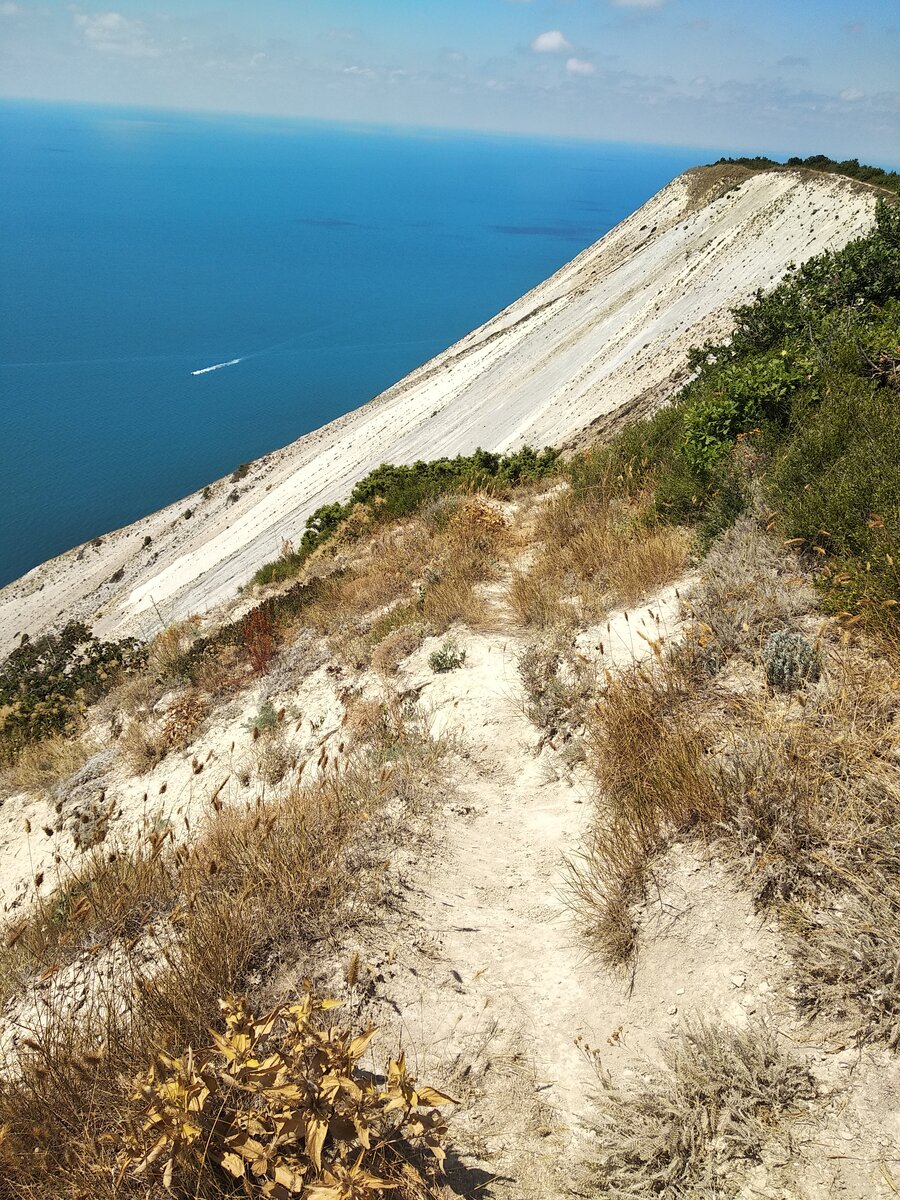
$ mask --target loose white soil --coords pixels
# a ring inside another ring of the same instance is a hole
[[[359,1019],[373,1018],[381,1028],[375,1062],[403,1041],[417,1077],[453,1092],[463,1102],[453,1121],[448,1194],[511,1200],[555,1200],[573,1194],[572,1170],[592,1157],[591,1096],[597,1089],[596,1062],[623,1084],[638,1082],[662,1041],[678,1036],[686,1020],[721,1020],[737,1026],[763,1021],[776,1030],[787,1049],[806,1058],[818,1082],[821,1095],[792,1122],[790,1153],[780,1141],[747,1176],[740,1200],[889,1200],[900,1186],[900,1062],[884,1049],[853,1050],[846,1029],[799,1023],[791,1002],[791,963],[777,928],[758,915],[714,848],[675,846],[655,864],[638,920],[638,954],[631,971],[611,975],[586,951],[567,901],[568,864],[578,856],[595,799],[586,770],[571,761],[570,747],[547,739],[530,723],[516,661],[524,645],[493,587],[494,632],[455,631],[466,662],[457,670],[435,675],[427,661],[442,639],[430,639],[403,664],[396,687],[416,699],[434,734],[452,742],[445,792],[431,797],[433,835],[397,848],[392,901],[363,935]],[[224,778],[223,801],[244,803],[259,785],[243,783],[254,762],[248,726],[264,694],[265,685],[218,713],[191,749],[169,757],[146,778],[131,779],[119,764],[101,764],[105,793],[116,800],[115,836],[136,835],[146,821],[170,823],[177,838],[190,838],[209,811],[209,796]],[[46,869],[43,893],[55,882],[53,851],[78,860],[64,833],[47,838],[38,827],[55,816],[49,803],[20,796],[6,800],[0,849],[4,906],[15,914],[34,893],[33,872]],[[601,669],[617,670],[653,653],[654,639],[677,637],[684,582],[578,636],[577,649]],[[273,699],[294,713],[287,743],[300,760],[314,762],[323,748],[337,754],[343,739],[347,679],[323,666],[289,683]],[[60,971],[7,1009],[0,1043],[12,1050],[51,1000],[81,1010],[91,987],[116,973],[115,948],[97,960]],[[370,674],[357,682],[373,693],[379,685]],[[340,948],[341,964],[354,952],[353,944]],[[193,760],[208,760],[202,772],[194,775]],[[22,837],[26,815],[34,832]]]

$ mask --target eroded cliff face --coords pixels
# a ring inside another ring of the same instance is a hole
[[[571,442],[588,428],[614,424],[616,417],[662,404],[684,380],[688,347],[728,333],[731,308],[779,281],[787,267],[867,232],[873,222],[878,191],[837,176],[798,171],[753,174],[741,168],[698,168],[675,179],[636,212],[541,285],[368,404],[252,464],[243,480],[225,479],[127,527],[45,563],[0,591],[0,654],[8,651],[18,638],[75,617],[89,621],[100,634],[148,636],[174,621],[228,601],[261,564],[277,556],[283,540],[298,538],[308,514],[324,503],[345,498],[354,482],[383,461],[405,462],[484,449],[501,450]]]

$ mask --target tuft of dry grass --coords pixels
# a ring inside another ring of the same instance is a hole
[[[609,963],[625,963],[634,948],[634,929],[629,909],[641,893],[648,864],[670,840],[698,825],[718,822],[722,805],[704,761],[704,746],[687,715],[684,684],[676,669],[637,667],[609,681],[605,695],[597,704],[588,721],[589,761],[602,793],[585,853],[571,874],[573,900],[591,940]]]
[[[676,578],[683,568],[690,544],[690,534],[679,528],[649,526],[641,500],[627,501],[616,496],[612,482],[601,478],[585,486],[572,486],[558,491],[539,508],[534,531],[540,547],[529,568],[514,573],[509,590],[509,603],[518,621],[527,627],[542,629],[588,623],[601,619],[614,604],[632,604]]]
[[[124,762],[133,775],[148,774],[170,751],[186,749],[195,739],[209,714],[209,700],[198,691],[189,690],[174,700],[167,710],[161,722],[151,713],[138,714],[131,718],[120,737],[120,751]]]
[[[525,714],[549,739],[560,733],[566,740],[585,724],[588,704],[596,687],[593,668],[575,653],[567,639],[558,635],[530,643],[520,654],[517,665],[527,701]]]
[[[372,667],[380,673],[388,676],[395,675],[402,661],[418,649],[427,635],[427,626],[417,621],[416,623],[399,627],[386,635],[375,647],[372,653]]]
[[[205,1041],[207,1027],[216,1023],[218,998],[238,990],[256,962],[261,966],[284,940],[310,941],[327,931],[349,893],[346,879],[339,885],[334,855],[346,845],[347,819],[336,789],[325,788],[269,811],[253,814],[222,814],[200,846],[178,867],[171,863],[179,889],[168,894],[169,906],[177,896],[179,909],[168,909],[167,932],[157,939],[158,970],[140,975],[132,996],[107,998],[101,1009],[106,1019],[65,1020],[49,1009],[19,1060],[17,1073],[0,1082],[0,1115],[14,1149],[4,1164],[9,1195],[42,1197],[50,1185],[66,1196],[91,1180],[92,1196],[129,1195],[129,1189],[116,1190],[115,1146],[124,1137],[123,1115],[129,1080],[151,1063],[159,1052]],[[133,908],[135,893],[121,890],[117,901],[100,882],[94,892],[108,900],[121,920]]]
[[[737,654],[756,662],[768,635],[777,630],[792,626],[815,608],[815,592],[798,568],[797,560],[765,534],[751,517],[743,517],[714,544],[702,565],[701,580],[684,603],[685,615],[696,623],[698,657],[712,674]]]
[[[681,1200],[739,1194],[749,1170],[761,1162],[764,1150],[775,1142],[783,1157],[790,1154],[790,1130],[785,1121],[816,1094],[813,1078],[803,1061],[783,1053],[773,1034],[763,1026],[752,1026],[740,1032],[723,1025],[699,1024],[686,1025],[675,1040],[660,1046],[662,1065],[642,1072],[640,1085],[625,1090],[601,1072],[595,1131],[603,1148],[590,1166],[585,1182],[591,1196],[640,1200]]]
[[[161,734],[162,742],[168,750],[184,749],[194,741],[209,713],[209,702],[198,692],[188,691],[174,701],[166,711]]]
[[[65,737],[60,735],[46,738],[23,747],[14,765],[2,772],[0,776],[0,796],[23,792],[37,793],[49,791],[82,767],[94,752],[83,738]]]
[[[630,606],[678,578],[684,567],[690,543],[690,535],[686,530],[673,527],[664,527],[643,532],[622,545],[607,567],[608,586],[617,603]]]
[[[578,618],[574,605],[565,603],[562,595],[563,585],[558,577],[551,557],[547,554],[527,570],[515,570],[508,587],[508,599],[510,607],[518,623],[526,628],[547,631],[574,627]]]
[[[131,720],[125,728],[119,741],[121,758],[132,775],[143,775],[148,773],[164,758],[167,748],[154,722],[150,719],[143,719],[136,717]]]
[[[171,625],[161,632],[149,645],[146,672],[150,679],[170,684],[183,681],[185,657],[194,641],[200,636],[201,619],[197,615]]]

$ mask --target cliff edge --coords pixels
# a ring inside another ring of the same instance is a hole
[[[35,634],[66,619],[86,619],[101,636],[148,635],[189,614],[206,611],[234,596],[261,564],[277,556],[283,541],[298,538],[308,515],[322,504],[345,498],[353,483],[385,460],[400,463],[484,449],[499,450],[570,443],[591,427],[615,422],[616,415],[648,410],[664,402],[685,378],[687,349],[728,332],[731,309],[781,279],[788,265],[840,246],[871,228],[878,192],[851,180],[802,170],[755,173],[733,165],[688,170],[545,282],[371,402],[251,464],[243,478],[227,478],[137,522],[44,563],[0,591],[0,653],[6,653],[23,633]]]

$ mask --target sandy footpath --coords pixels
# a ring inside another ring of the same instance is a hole
[[[368,404],[256,461],[241,481],[225,479],[127,527],[49,561],[0,591],[0,654],[8,651],[22,632],[34,633],[71,617],[86,619],[101,635],[150,635],[178,618],[207,610],[232,597],[261,564],[277,556],[284,541],[300,537],[306,517],[321,504],[345,498],[354,482],[383,461],[404,462],[484,448],[494,450],[564,443],[599,418],[635,403],[660,403],[684,377],[687,348],[728,331],[730,308],[777,281],[790,261],[799,263],[870,228],[877,194],[841,177],[799,172],[758,174],[702,168],[678,177],[636,212],[533,291]]]

